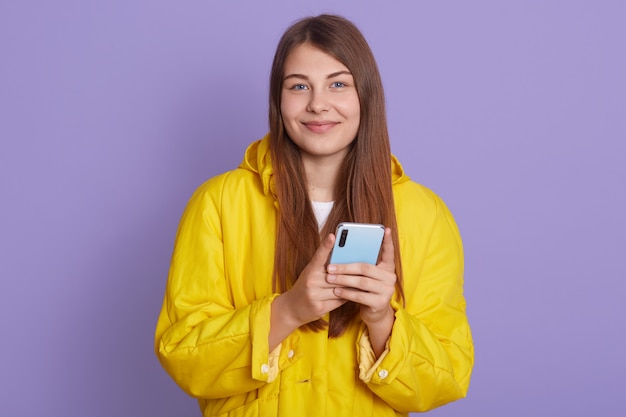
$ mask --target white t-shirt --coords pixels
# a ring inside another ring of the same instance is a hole
[[[334,203],[333,201],[328,202],[324,202],[312,201],[312,206],[318,225],[318,230],[322,231],[321,230],[324,226],[332,208]]]

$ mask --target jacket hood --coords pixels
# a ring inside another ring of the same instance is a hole
[[[269,144],[269,133],[261,139],[254,142],[249,145],[245,152],[244,158],[239,167],[240,169],[244,169],[258,174],[263,185],[263,191],[266,195],[270,193],[275,195],[275,191],[273,178],[273,170],[270,153]],[[402,166],[395,156],[391,155],[392,183],[394,185],[410,180],[410,178],[406,175]]]
[[[269,194],[270,192],[275,195],[274,182],[272,179],[273,173],[269,145],[269,133],[261,139],[253,142],[248,147],[245,152],[243,160],[239,166],[240,169],[244,169],[258,174],[263,184],[263,191],[265,195]]]

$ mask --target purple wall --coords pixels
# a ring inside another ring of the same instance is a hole
[[[153,329],[160,305],[177,222],[189,195],[203,180],[237,165],[247,143],[266,132],[266,90],[271,57],[280,33],[297,17],[327,11],[340,12],[358,23],[374,49],[385,81],[393,146],[411,176],[441,194],[456,216],[466,244],[466,290],[476,345],[476,368],[468,398],[434,412],[432,416],[623,416],[626,275],[624,271],[626,194],[626,7],[623,1],[403,1],[382,3],[371,1],[277,1],[266,7],[254,0],[226,2],[114,1],[93,2],[62,0],[0,3],[0,318],[0,416],[198,416],[197,406],[166,377],[152,352]]]

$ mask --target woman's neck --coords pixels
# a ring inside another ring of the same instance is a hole
[[[335,182],[341,165],[335,161],[323,160],[317,159],[313,160],[303,160],[304,169],[307,181],[307,189],[310,201],[334,201]]]

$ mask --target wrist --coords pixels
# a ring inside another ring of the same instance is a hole
[[[370,307],[362,307],[361,313],[361,317],[364,323],[367,325],[368,329],[374,328],[374,329],[390,327],[395,320],[395,310],[389,304],[383,311],[379,311],[375,313],[371,312],[371,309],[367,314],[363,314],[364,312],[363,308],[367,309]]]
[[[271,308],[269,341],[269,348],[271,352],[273,350],[298,327],[297,322],[294,321],[289,310],[288,301],[283,294],[278,296],[272,301]]]
[[[384,316],[376,321],[368,322],[364,321],[367,327],[370,341],[372,348],[377,358],[381,355],[390,336],[392,331],[393,325],[395,321],[395,312],[389,305],[389,310],[385,312]]]
[[[306,323],[300,322],[293,310],[291,301],[289,296],[289,292],[281,294],[275,298],[272,304],[272,320],[280,323],[282,327],[287,329],[291,332]]]

